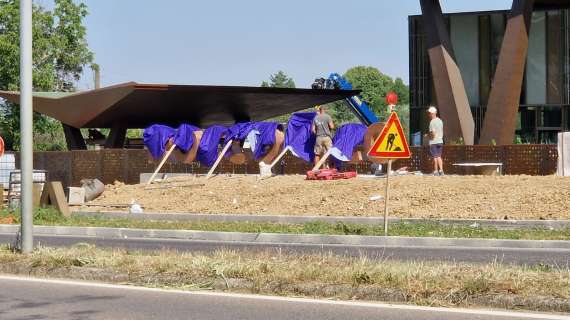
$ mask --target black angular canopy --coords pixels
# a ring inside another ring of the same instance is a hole
[[[260,121],[273,117],[298,111],[318,105],[329,103],[359,94],[359,91],[350,90],[324,90],[250,87],[177,85],[143,84],[132,82],[90,91],[69,94],[39,93],[34,95],[34,111],[47,115],[75,128],[110,128],[117,125],[128,128],[143,128],[156,123],[177,126],[182,123],[189,123],[202,127],[218,124],[228,125],[240,121]],[[0,91],[0,96],[16,103],[19,103],[19,93]]]

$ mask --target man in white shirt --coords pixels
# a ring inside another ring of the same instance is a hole
[[[429,120],[431,120],[429,126],[429,132],[427,135],[429,139],[429,148],[430,154],[433,159],[434,167],[434,176],[444,176],[442,155],[443,147],[443,122],[437,115],[437,108],[430,106],[427,111]]]

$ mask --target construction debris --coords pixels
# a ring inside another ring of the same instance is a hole
[[[307,172],[306,177],[307,180],[334,180],[349,179],[357,177],[357,172],[340,172],[336,169],[322,169],[316,171],[312,170]]]
[[[89,202],[97,198],[104,192],[105,188],[105,186],[100,180],[96,179],[83,179],[79,182],[81,183],[83,189],[85,189],[85,202]]]

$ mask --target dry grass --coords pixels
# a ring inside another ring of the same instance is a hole
[[[90,245],[79,245],[69,249],[40,248],[30,256],[16,255],[6,248],[0,250],[0,272],[26,274],[38,276],[81,279],[148,286],[196,290],[201,289],[310,297],[394,302],[436,306],[478,306],[560,312],[570,312],[570,272],[568,268],[541,266],[532,268],[511,266],[499,264],[476,265],[453,263],[384,261],[365,257],[353,259],[328,254],[320,255],[286,255],[276,251],[261,253],[250,253],[227,251],[220,251],[210,254],[182,253],[165,251],[152,253],[132,252],[121,250],[102,250]]]

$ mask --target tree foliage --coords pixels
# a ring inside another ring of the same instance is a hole
[[[36,4],[33,7],[33,83],[34,91],[75,91],[75,85],[83,73],[85,67],[91,64],[93,60],[93,54],[88,47],[86,39],[86,29],[83,24],[83,20],[88,13],[87,6],[83,3],[76,4],[73,0],[54,0],[54,10],[50,11]],[[0,0],[0,89],[18,91],[19,87],[19,57],[20,53],[19,42],[19,0]],[[58,121],[39,114],[34,114],[34,145],[36,150],[57,150],[65,148],[65,141],[61,125]],[[6,143],[7,148],[16,149],[19,145],[19,107],[9,103],[2,103],[0,107],[0,132]]]
[[[389,111],[385,99],[388,92],[393,91],[397,93],[399,98],[398,108],[397,110],[405,128],[408,121],[407,111],[409,108],[409,91],[408,87],[401,78],[392,79],[391,77],[380,72],[377,68],[369,66],[358,66],[350,69],[342,76],[351,83],[354,89],[362,90],[361,97],[369,106],[372,111],[379,117],[380,121],[386,121],[389,115]],[[330,112],[335,120],[339,125],[345,123],[358,121],[345,102],[336,102],[329,105]]]
[[[267,81],[263,81],[261,85],[261,87],[285,88],[295,88],[296,86],[294,80],[290,77],[286,75],[283,71],[278,71],[278,72],[270,76],[269,82]]]
[[[284,88],[296,88],[294,80],[282,71],[278,71],[278,72],[270,76],[269,81],[263,81],[260,87]],[[269,121],[273,121],[282,123],[286,123],[290,118],[290,114],[286,114],[288,115],[283,115],[279,116],[269,119]]]

